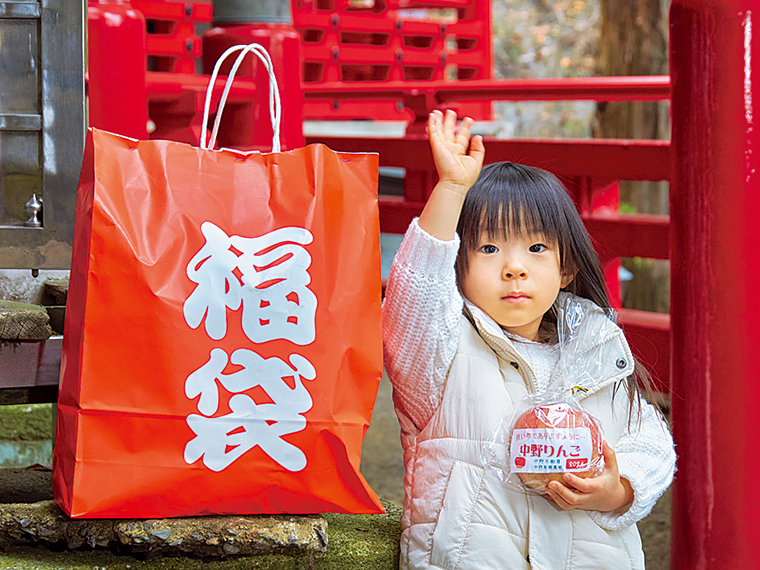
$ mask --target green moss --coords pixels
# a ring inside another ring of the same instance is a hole
[[[19,440],[47,440],[53,438],[53,429],[51,404],[0,405],[0,440],[8,440],[12,441]]]
[[[328,531],[329,549],[327,553],[314,553],[314,570],[353,570],[359,566],[379,570],[389,570],[398,568],[399,544],[401,529],[401,508],[384,500],[383,505],[387,511],[385,515],[349,515],[327,514],[323,515],[328,523]]]
[[[111,570],[246,570],[258,568],[264,570],[355,570],[362,567],[371,570],[396,570],[398,566],[401,508],[383,500],[387,513],[383,515],[355,515],[327,514],[323,515],[328,522],[329,550],[325,553],[305,553],[297,551],[285,554],[235,558],[213,561],[207,561],[183,557],[142,560],[127,555],[116,555],[106,550],[90,550],[55,552],[42,547],[12,546],[0,558],[0,569],[29,570],[91,570],[95,568]]]

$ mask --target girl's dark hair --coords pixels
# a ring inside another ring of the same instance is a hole
[[[508,162],[500,162],[484,166],[477,180],[466,196],[459,219],[457,230],[461,243],[455,267],[460,288],[469,267],[469,256],[478,246],[483,231],[490,238],[519,236],[523,233],[538,233],[557,246],[562,271],[575,277],[564,290],[590,300],[603,309],[611,307],[600,261],[576,207],[562,183],[552,174],[541,169]],[[634,373],[624,381],[631,409],[638,408],[641,388],[648,397],[652,395],[651,380],[645,368],[636,362]],[[557,342],[557,303],[544,316],[538,333],[544,342]]]

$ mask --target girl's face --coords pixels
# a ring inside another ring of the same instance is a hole
[[[484,232],[480,237],[477,248],[469,254],[467,273],[462,281],[463,293],[469,300],[483,310],[506,331],[534,341],[539,340],[538,332],[543,316],[553,304],[560,289],[568,285],[574,276],[562,273],[557,245],[547,241],[542,234],[526,233],[520,236],[492,239]]]

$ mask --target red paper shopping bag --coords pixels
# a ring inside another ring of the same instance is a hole
[[[218,514],[341,512],[379,513],[383,508],[359,471],[362,441],[368,427],[382,371],[380,311],[381,290],[376,155],[337,153],[322,145],[269,154],[206,150],[168,141],[136,141],[93,129],[88,134],[77,204],[73,259],[67,308],[54,461],[54,494],[63,511],[75,517],[147,518]]]

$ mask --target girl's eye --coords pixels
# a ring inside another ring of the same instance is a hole
[[[487,254],[493,254],[497,252],[498,252],[498,248],[494,245],[488,244],[480,247],[480,250]]]
[[[529,247],[529,251],[532,253],[540,253],[547,249],[547,247],[543,244],[537,243],[539,244],[534,244]]]

